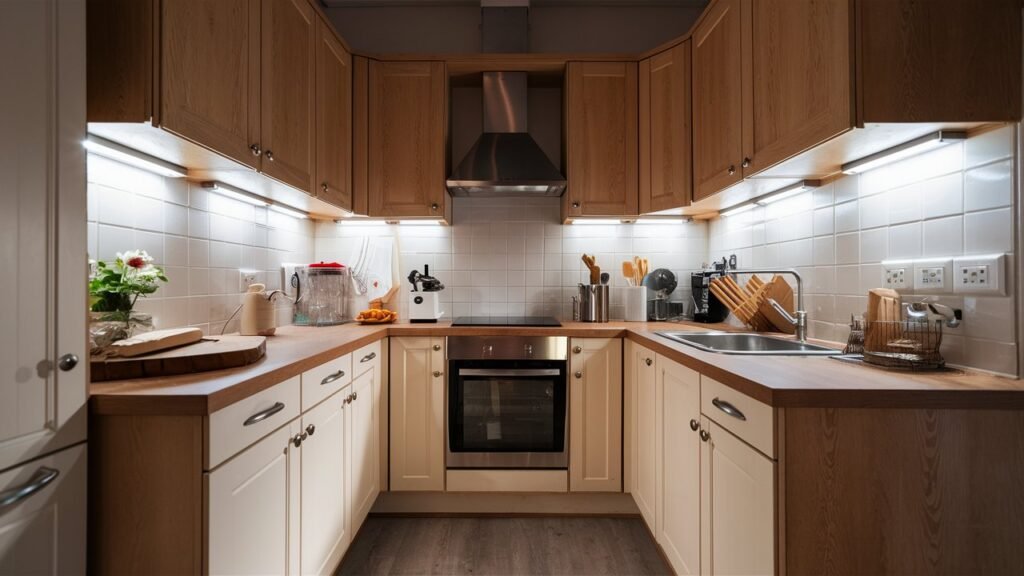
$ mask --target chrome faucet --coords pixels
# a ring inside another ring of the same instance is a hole
[[[807,322],[807,314],[804,308],[802,282],[802,278],[798,272],[794,269],[734,269],[729,271],[730,274],[785,274],[792,275],[796,280],[797,303],[795,313],[795,317],[786,311],[778,302],[771,298],[766,300],[778,313],[795,327],[795,335],[797,340],[801,342],[806,342]]]

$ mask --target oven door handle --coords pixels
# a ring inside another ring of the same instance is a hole
[[[562,374],[562,371],[558,369],[470,369],[467,368],[458,370],[458,376],[497,377],[527,377],[550,376],[558,376]]]

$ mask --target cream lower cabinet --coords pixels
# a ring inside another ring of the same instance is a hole
[[[700,519],[702,514],[700,472],[701,443],[696,429],[700,418],[700,374],[660,355],[656,359],[656,420],[658,431],[656,442],[656,472],[659,513],[655,532],[656,538],[677,575],[700,573]]]
[[[349,479],[349,486],[351,497],[349,509],[353,534],[366,518],[380,491],[378,457],[379,453],[378,440],[379,433],[378,378],[378,369],[374,367],[355,378],[352,387],[352,400],[349,406],[348,420],[350,433],[348,435],[349,449],[347,450]]]
[[[702,562],[701,573],[705,575],[770,575],[775,573],[775,462],[707,418],[702,418],[701,437],[708,439],[701,443],[701,534]]]
[[[300,443],[301,473],[301,574],[328,574],[337,567],[351,540],[354,529],[351,519],[349,496],[351,492],[350,471],[352,409],[349,404],[351,389],[346,387],[304,414],[301,427],[306,436]]]
[[[446,377],[444,339],[437,337],[396,337],[390,339],[390,477],[390,491],[443,491],[445,487],[445,449],[444,426]]]
[[[630,480],[630,492],[651,532],[655,534],[657,523],[658,493],[657,466],[657,443],[660,436],[660,426],[658,421],[655,353],[631,341],[626,341],[627,356],[626,360],[628,389],[630,397],[632,432],[630,436],[631,471]]]
[[[86,540],[86,445],[80,444],[29,462],[0,474],[0,575],[62,575],[85,574]]]
[[[299,574],[300,492],[301,467],[298,447],[293,445],[292,438],[300,432],[300,421],[296,419],[261,440],[228,462],[206,475],[207,526],[208,532],[206,573],[211,574]],[[151,566],[156,571],[160,566]]]
[[[569,419],[570,423],[569,442],[569,491],[622,492],[622,402],[623,398],[622,375],[622,339],[574,338],[570,342],[570,360]]]

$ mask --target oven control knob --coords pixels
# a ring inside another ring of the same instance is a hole
[[[533,354],[533,346],[530,344],[525,344],[523,350],[525,355],[530,356],[534,355]]]

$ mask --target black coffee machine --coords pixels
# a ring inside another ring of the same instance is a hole
[[[716,262],[713,269],[707,269],[691,274],[691,287],[694,304],[693,318],[695,322],[708,323],[714,323],[723,322],[727,317],[730,311],[710,292],[710,283],[712,279],[727,274],[730,267],[730,262],[723,258],[723,262]]]

